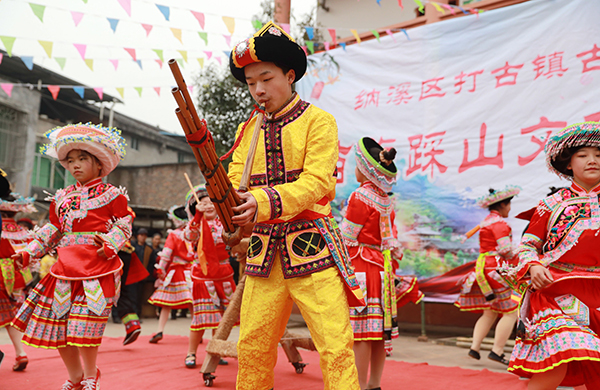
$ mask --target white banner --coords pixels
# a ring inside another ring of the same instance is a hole
[[[591,120],[600,121],[600,2],[585,0],[539,0],[423,26],[389,36],[310,56],[308,72],[296,87],[302,98],[333,114],[339,126],[340,156],[337,193],[340,199],[346,199],[356,187],[354,152],[349,148],[361,137],[370,136],[386,147],[393,146],[397,149],[398,182],[395,188],[398,233],[408,251],[402,266],[404,272],[425,276],[438,274],[474,258],[478,248],[477,235],[462,245],[458,236],[478,224],[488,213],[476,206],[475,199],[487,193],[489,188],[499,189],[508,184],[520,185],[523,191],[513,202],[511,216],[535,206],[551,187],[569,186],[570,182],[560,179],[546,169],[543,147],[548,136],[569,124]],[[509,218],[517,243],[527,222]]]

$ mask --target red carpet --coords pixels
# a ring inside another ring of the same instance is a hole
[[[104,338],[98,358],[98,364],[102,373],[101,386],[103,390],[126,390],[131,389],[184,390],[205,388],[199,370],[204,357],[204,344],[200,345],[198,352],[198,369],[186,369],[183,364],[187,348],[187,338],[179,336],[167,336],[157,345],[148,344],[148,336],[142,336],[133,344],[123,348],[121,338]],[[495,373],[485,370],[480,371],[391,361],[387,361],[384,370],[382,388],[386,390],[404,389],[417,390],[433,389],[458,390],[485,388],[487,390],[526,390],[525,383],[512,374]],[[23,372],[12,372],[11,367],[14,360],[14,350],[12,345],[1,345],[0,349],[5,352],[6,356],[0,368],[0,390],[48,390],[59,389],[67,378],[67,373],[57,351],[25,347],[30,359],[29,367]],[[309,364],[305,369],[303,374],[296,374],[294,368],[288,363],[284,353],[280,350],[275,375],[275,389],[286,390],[312,390],[323,389],[322,379],[317,353],[301,350],[304,361]],[[237,369],[237,360],[228,358],[229,366],[219,366],[213,386],[216,389],[234,389]]]

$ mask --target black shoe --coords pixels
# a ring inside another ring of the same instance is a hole
[[[218,365],[228,365],[229,363],[225,360],[221,358],[219,362],[218,361]]]
[[[502,356],[496,354],[495,352],[491,351],[488,356],[489,359],[503,364],[508,366],[509,365],[509,361],[505,358],[505,354],[500,355]]]
[[[158,341],[162,340],[163,336],[163,333],[161,332],[157,332],[159,333],[154,334],[150,340],[149,339],[149,343],[153,343],[154,344],[158,343]]]
[[[2,362],[2,361],[4,357],[4,353],[0,350],[0,366]]]
[[[133,331],[127,333],[123,342],[123,344],[124,346],[132,343],[136,341],[141,332],[141,328],[139,328],[132,330]]]
[[[470,349],[468,353],[468,356],[474,359],[479,360],[480,360],[480,353],[474,350]]]

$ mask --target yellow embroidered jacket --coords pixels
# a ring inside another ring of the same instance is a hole
[[[250,192],[258,202],[257,219],[248,251],[246,274],[268,278],[276,254],[279,249],[285,278],[307,275],[337,265],[350,290],[358,289],[352,268],[348,264],[348,256],[338,227],[331,215],[330,201],[335,197],[336,167],[338,156],[338,141],[337,126],[333,116],[303,100],[295,93],[291,100],[282,108],[264,120],[259,138],[250,181]],[[254,128],[256,117],[248,123],[242,139],[234,153],[232,162],[229,166],[229,176],[235,188],[238,188]],[[241,133],[241,124],[236,137]]]

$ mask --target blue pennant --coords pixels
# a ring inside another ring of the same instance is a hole
[[[31,56],[23,56],[25,57],[21,57],[21,59],[25,65],[29,70],[32,70],[33,68],[33,57]]]
[[[116,33],[116,29],[119,22],[119,19],[117,19],[107,18],[107,19],[110,24],[111,29]]]
[[[78,87],[74,86],[73,88],[74,92],[76,92],[83,100],[84,96],[84,91],[85,91],[84,87]]]
[[[314,28],[312,27],[305,27],[306,32],[309,40],[313,40],[314,36]]]
[[[169,21],[170,15],[170,7],[157,4],[156,5],[160,11],[164,16],[167,21]]]

